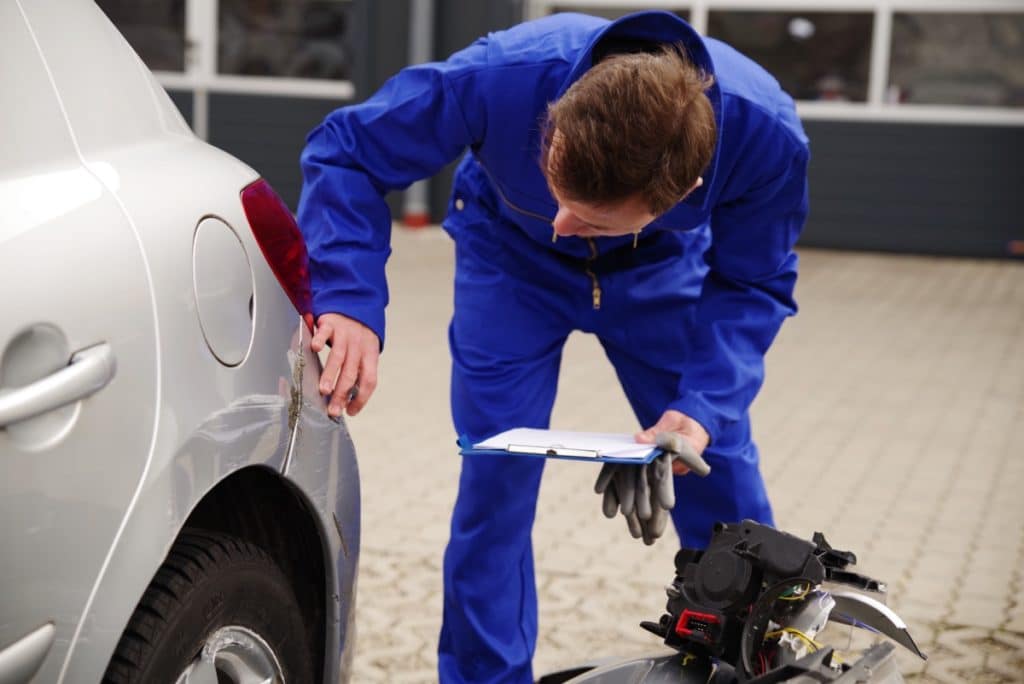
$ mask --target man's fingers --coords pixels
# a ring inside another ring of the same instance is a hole
[[[350,344],[335,387],[334,397],[339,398],[341,408],[347,408],[354,397],[360,393],[361,388],[357,387],[361,362],[361,350],[354,345]]]
[[[359,321],[338,313],[324,313],[318,319],[316,328],[310,342],[310,348],[315,353],[322,351],[327,344],[331,348],[325,359],[318,386],[320,394],[330,397],[327,406],[328,415],[332,418],[338,418],[346,410],[350,416],[356,415],[368,402],[377,387],[378,377],[379,338],[372,330]]]
[[[679,418],[683,415],[676,411],[669,410],[662,414],[656,424],[640,432],[635,435],[636,441],[640,443],[651,444],[656,444],[660,433],[669,432],[678,429],[679,425]]]
[[[339,375],[346,356],[346,348],[336,341],[332,346],[320,378],[319,390],[322,395],[327,396],[333,393],[338,380]]]
[[[332,394],[328,405],[327,412],[329,417],[334,418],[340,417],[345,403],[345,396],[339,389]]]
[[[378,359],[377,346],[372,349],[364,350],[361,359],[357,382],[358,390],[348,405],[348,414],[355,417],[368,402],[375,390],[378,380]],[[376,339],[373,343],[376,345]]]
[[[331,338],[334,331],[330,323],[325,322],[317,325],[310,342],[311,348],[313,352],[318,353],[322,350],[325,345]]]
[[[635,434],[635,439],[637,443],[644,444],[655,444],[655,437],[654,428],[642,431]]]

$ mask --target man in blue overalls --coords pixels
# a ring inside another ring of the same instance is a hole
[[[594,333],[602,343],[641,425],[638,440],[651,442],[656,431],[678,432],[712,465],[709,478],[675,477],[674,524],[685,546],[706,545],[714,521],[772,521],[747,410],[763,380],[763,357],[785,317],[794,313],[795,241],[807,214],[807,142],[790,99],[766,72],[728,46],[700,36],[669,12],[642,12],[612,22],[573,14],[554,15],[481,38],[446,61],[405,68],[364,103],[336,110],[312,133],[301,159],[305,179],[298,217],[308,245],[317,328],[312,347],[332,346],[320,384],[332,415],[362,410],[376,385],[378,353],[384,341],[385,262],[389,254],[391,218],[383,195],[434,173],[468,150],[458,168],[444,226],[456,244],[455,306],[449,334],[452,360],[451,404],[456,431],[474,442],[513,427],[548,427],[563,344],[573,329]],[[442,682],[530,682],[537,627],[531,533],[543,459],[464,458],[444,566],[444,617],[438,652]]]

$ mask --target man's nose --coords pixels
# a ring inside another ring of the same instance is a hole
[[[555,233],[560,236],[566,237],[578,234],[583,226],[583,222],[565,207],[559,207],[558,211],[552,223]]]

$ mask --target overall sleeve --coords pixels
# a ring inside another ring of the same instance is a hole
[[[486,124],[476,77],[487,63],[487,42],[483,38],[445,61],[406,68],[390,79],[378,92],[361,104],[337,109],[309,134],[300,159],[303,181],[297,216],[308,250],[314,316],[329,312],[340,313],[364,323],[384,342],[384,311],[388,298],[384,264],[390,254],[391,216],[384,197],[390,190],[403,189],[413,182],[433,175],[467,148],[482,139]]]
[[[755,142],[744,148],[739,173],[734,172],[726,198],[711,214],[712,243],[706,257],[709,268],[697,306],[697,322],[690,356],[684,368],[677,399],[669,406],[697,420],[708,432],[713,443],[727,425],[742,419],[764,380],[764,356],[785,318],[797,312],[793,294],[797,273],[797,255],[792,251],[808,212],[807,179],[808,150],[805,142],[775,123],[768,131],[765,127],[751,134]]]

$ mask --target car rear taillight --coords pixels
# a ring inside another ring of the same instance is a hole
[[[269,265],[294,306],[312,330],[313,324],[307,252],[303,237],[290,210],[265,180],[259,179],[243,189],[241,193],[241,201],[252,231]]]

